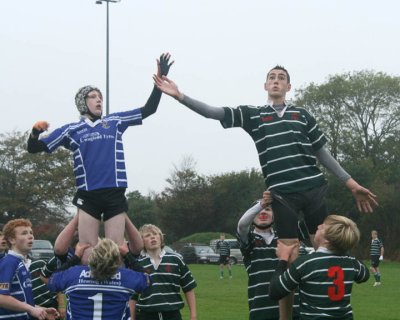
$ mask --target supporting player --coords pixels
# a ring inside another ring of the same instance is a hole
[[[287,270],[288,262],[296,244],[286,245],[278,240],[277,254],[280,260],[276,271],[270,283],[269,294],[272,299],[279,299],[290,294],[295,288],[299,287],[300,297],[300,317],[305,320],[312,319],[353,319],[353,315],[350,300],[353,282],[360,283],[367,281],[369,277],[368,268],[360,261],[347,253],[359,243],[360,233],[356,225],[351,219],[337,215],[329,215],[318,228],[314,241],[318,248],[316,252],[301,256],[294,261]]]
[[[128,302],[131,295],[142,292],[147,289],[150,282],[148,276],[125,268],[121,268],[122,261],[118,247],[111,239],[102,239],[94,248],[89,257],[89,265],[85,266],[81,265],[72,267],[67,270],[53,273],[49,280],[48,286],[51,291],[56,292],[65,291],[67,298],[67,320],[72,319],[125,319],[129,313]]]

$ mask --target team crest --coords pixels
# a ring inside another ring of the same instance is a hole
[[[292,113],[291,115],[291,119],[294,120],[299,120],[299,114],[297,113]]]
[[[165,270],[167,273],[171,273],[172,269],[171,265],[167,265],[165,266]]]
[[[108,125],[107,121],[103,121],[102,123],[102,127],[105,129],[106,129],[110,128],[109,123]]]

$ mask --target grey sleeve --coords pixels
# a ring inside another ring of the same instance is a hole
[[[183,95],[183,99],[179,102],[186,106],[193,111],[207,118],[215,119],[216,120],[220,120],[220,121],[224,119],[225,112],[223,108],[221,107],[217,107],[211,106],[197,100],[191,98],[186,95]]]
[[[247,236],[250,229],[250,227],[256,215],[263,209],[259,202],[257,202],[257,203],[245,212],[240,219],[238,223],[237,232],[240,238],[243,243],[247,244]]]
[[[323,147],[321,148],[315,152],[316,156],[320,163],[332,173],[336,176],[337,176],[340,181],[345,182],[352,177],[340,166],[340,165],[337,161],[326,148]]]

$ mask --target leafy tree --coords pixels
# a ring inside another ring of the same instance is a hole
[[[336,157],[346,156],[355,159],[361,156],[372,160],[374,165],[378,165],[378,160],[384,152],[384,140],[398,136],[400,120],[400,77],[393,77],[381,72],[363,70],[330,76],[325,84],[317,85],[312,83],[305,88],[297,91],[296,98],[296,103],[301,106],[305,106],[314,113],[330,142],[332,154]]]
[[[213,205],[213,210],[212,221],[207,230],[212,231],[216,231],[225,230],[235,235],[238,221],[242,215],[250,206],[254,201],[262,197],[262,194],[265,189],[263,177],[260,170],[252,169],[238,172],[233,172],[212,176],[209,179]]]
[[[45,154],[35,155],[29,154],[26,150],[26,134],[16,132],[6,134],[0,134],[0,223],[4,223],[10,219],[19,218],[28,218],[32,221],[34,225],[43,222],[55,222],[59,221],[68,215],[67,207],[70,203],[74,188],[74,179],[72,175],[72,165],[69,152],[65,150],[60,150],[50,155]]]
[[[155,201],[153,197],[149,195],[150,196],[142,196],[139,191],[128,192],[127,196],[129,208],[127,213],[130,218],[137,228],[145,224],[151,223],[157,225],[159,222],[157,216],[158,209]]]
[[[400,157],[400,78],[390,76],[384,73],[363,70],[356,72],[330,76],[326,82],[320,85],[312,83],[303,89],[299,90],[296,95],[297,104],[311,110],[328,139],[330,148],[333,156],[340,160],[344,168],[362,184],[377,193],[380,205],[372,215],[361,215],[357,212],[350,194],[337,179],[329,176],[330,192],[327,198],[329,207],[332,212],[348,215],[358,223],[363,235],[359,252],[367,256],[371,229],[378,229],[385,238],[391,241],[385,241],[385,250],[393,257],[400,256],[400,252],[394,244],[399,241],[399,232],[398,225],[400,217],[399,206],[399,202],[395,195],[400,190],[400,170],[398,164]]]
[[[166,233],[168,241],[172,242],[180,238],[204,229],[209,225],[206,215],[211,212],[211,201],[209,195],[208,185],[206,179],[196,173],[194,160],[190,157],[184,157],[180,167],[174,165],[174,169],[167,181],[169,185],[156,199],[159,210],[160,223],[164,232]]]

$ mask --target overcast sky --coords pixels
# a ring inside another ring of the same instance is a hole
[[[267,100],[263,86],[266,72],[277,63],[285,66],[291,74],[292,90],[303,87],[311,82],[320,83],[326,81],[328,75],[366,69],[385,72],[391,75],[400,76],[399,1],[355,0],[351,1],[309,0],[278,1],[260,0],[123,0],[119,3],[110,4],[110,112],[122,111],[143,106],[152,90],[152,75],[156,70],[156,58],[163,52],[170,52],[176,61],[169,75],[184,93],[215,106],[262,105]],[[106,45],[106,4],[96,5],[94,0],[5,0],[0,2],[0,104],[3,119],[0,133],[29,130],[36,120],[47,120],[54,129],[64,124],[77,121],[79,116],[74,103],[75,92],[83,85],[90,84],[97,86],[105,93]],[[129,190],[138,190],[143,194],[153,191],[159,192],[166,186],[165,179],[169,177],[174,164],[179,166],[184,156],[189,155],[195,159],[198,173],[208,175],[259,167],[256,150],[249,136],[241,129],[223,129],[218,121],[206,119],[187,109],[168,96],[164,96],[156,114],[145,120],[142,126],[129,128],[124,134]]]

